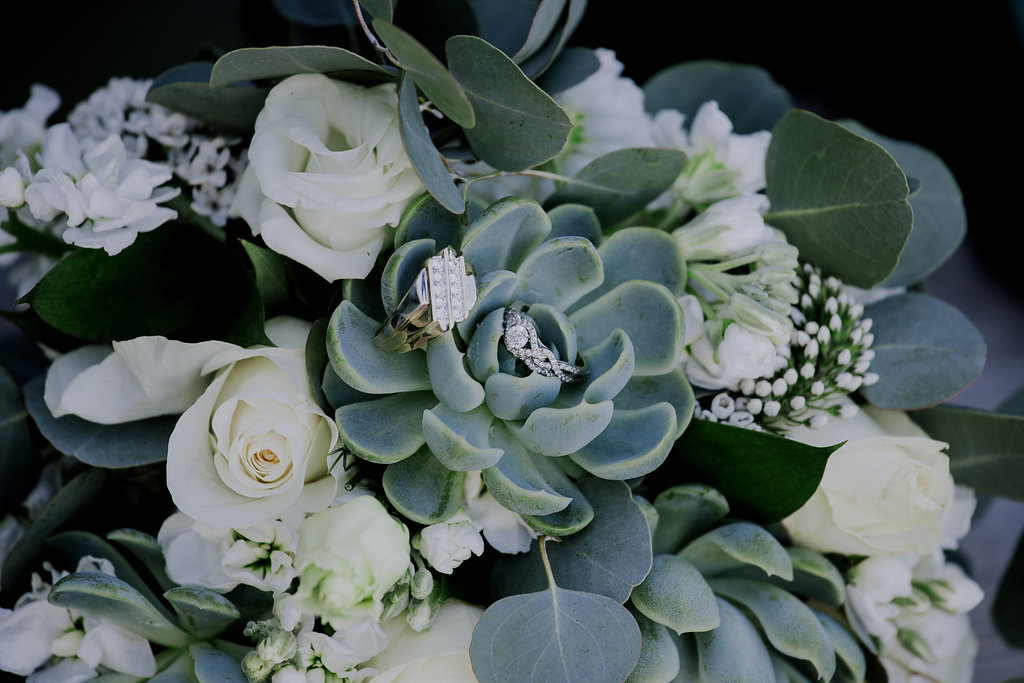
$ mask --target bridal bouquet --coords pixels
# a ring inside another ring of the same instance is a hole
[[[948,168],[926,149],[794,107],[787,92],[758,67],[708,61],[669,65],[640,87],[625,77],[614,52],[571,45],[585,1],[455,2],[444,17],[417,15],[416,3],[364,0],[352,4],[279,1],[283,22],[339,29],[349,44],[245,48],[170,70],[151,81],[114,78],[55,122],[60,96],[39,83],[22,108],[0,113],[0,253],[20,300],[5,313],[29,342],[4,345],[0,378],[0,669],[36,681],[744,681],[968,681],[978,647],[966,615],[983,596],[955,554],[981,495],[1020,498],[1021,418],[942,406],[981,371],[985,343],[962,313],[921,291],[920,283],[958,247],[966,227],[959,191]],[[1011,607],[1008,639],[1022,633]]]

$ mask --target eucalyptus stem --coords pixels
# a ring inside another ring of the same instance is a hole
[[[358,0],[352,0],[357,19],[362,29],[364,34],[375,49],[382,54],[394,65],[401,68],[401,65],[387,47],[377,39],[364,19],[360,5]]]
[[[546,542],[549,540],[553,540],[557,541],[558,539],[544,534],[539,540],[539,550],[546,575],[549,583],[549,587],[553,588],[557,586],[553,574],[548,556],[546,550]]]

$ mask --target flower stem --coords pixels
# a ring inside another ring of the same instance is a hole
[[[363,31],[369,41],[376,50],[381,53],[394,65],[401,68],[401,65],[387,47],[380,42],[372,32],[365,20],[358,0],[352,0],[353,5],[355,10],[356,16]]]

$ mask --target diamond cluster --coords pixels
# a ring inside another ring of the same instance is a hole
[[[458,256],[450,247],[446,247],[439,254],[428,259],[426,267],[428,278],[433,321],[438,324],[442,331],[451,330],[456,323],[466,319],[470,310],[475,302],[475,278],[467,274],[464,256]]]

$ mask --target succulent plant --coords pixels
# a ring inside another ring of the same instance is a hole
[[[694,412],[692,389],[676,366],[682,347],[683,316],[677,301],[685,286],[685,264],[678,245],[668,234],[651,228],[626,228],[604,238],[592,209],[579,205],[562,205],[547,213],[534,201],[507,197],[491,205],[466,227],[445,215],[427,195],[410,207],[396,233],[396,248],[380,275],[381,312],[391,312],[426,260],[447,245],[462,253],[474,269],[478,288],[477,303],[466,320],[422,348],[395,355],[374,338],[382,319],[375,301],[352,293],[335,311],[327,328],[329,366],[322,387],[334,408],[344,447],[362,459],[387,466],[382,482],[390,502],[407,517],[429,525],[450,517],[463,502],[465,473],[478,470],[493,497],[541,532],[566,535],[586,526],[594,512],[573,481],[589,473],[605,479],[624,480],[642,476],[659,467]],[[584,364],[586,376],[574,382],[534,371],[509,350],[518,344],[504,339],[504,317],[519,305],[543,344],[559,361]]]

